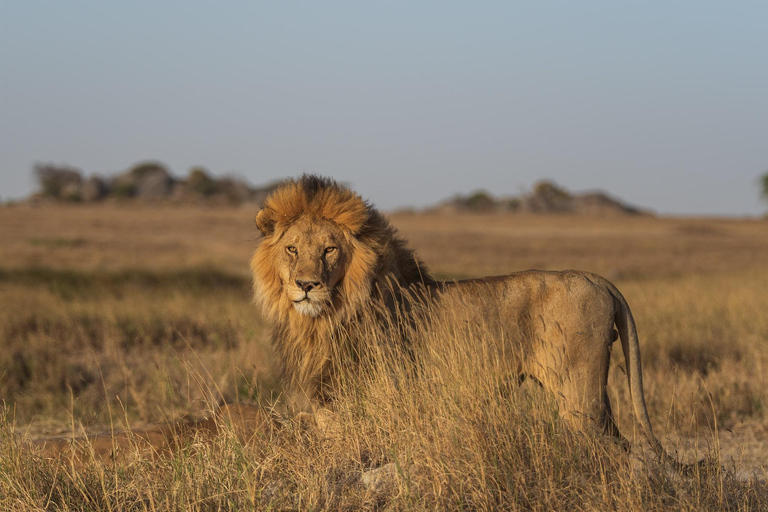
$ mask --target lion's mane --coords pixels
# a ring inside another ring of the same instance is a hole
[[[322,399],[322,389],[339,334],[368,306],[394,285],[405,286],[415,283],[435,283],[426,267],[406,245],[383,215],[357,194],[331,179],[305,174],[298,180],[288,179],[266,199],[256,221],[263,235],[251,261],[255,298],[265,319],[272,327],[272,344],[281,362],[283,377],[295,393],[299,392],[312,401]],[[278,253],[284,249],[278,242],[286,229],[299,219],[304,217],[314,220],[332,221],[343,231],[349,255],[342,278],[333,291],[332,307],[322,315],[315,317],[297,314],[289,298],[283,293],[278,268],[279,262]]]

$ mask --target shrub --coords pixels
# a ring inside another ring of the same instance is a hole
[[[187,186],[191,192],[197,195],[205,197],[212,195],[218,191],[217,183],[210,177],[204,168],[200,167],[193,167],[190,171],[187,181]]]
[[[41,188],[41,192],[44,196],[56,198],[64,198],[70,200],[74,197],[79,196],[78,191],[82,181],[81,173],[77,169],[65,166],[59,166],[51,164],[36,164],[34,167],[34,172]]]
[[[480,190],[474,192],[465,199],[464,200],[464,205],[469,209],[475,211],[487,211],[495,208],[496,202],[490,194],[484,191]]]

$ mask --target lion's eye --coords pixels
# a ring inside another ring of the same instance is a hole
[[[297,248],[294,246],[287,246],[286,248],[287,252],[291,253],[292,254],[297,254]]]
[[[326,248],[325,249],[325,253],[328,254],[335,252],[338,249],[335,247],[328,247]]]

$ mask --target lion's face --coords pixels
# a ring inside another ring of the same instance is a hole
[[[341,229],[330,221],[302,218],[288,227],[278,243],[279,261],[277,266],[283,291],[292,303],[296,312],[313,317],[319,316],[322,312],[331,308],[334,288],[342,277],[347,249],[344,235]]]
[[[310,343],[306,338],[307,328],[316,336],[324,336],[355,316],[370,303],[380,288],[395,281],[402,284],[422,281],[427,272],[394,234],[386,219],[355,193],[328,180],[306,175],[299,180],[289,180],[271,193],[256,216],[256,226],[262,236],[251,260],[254,296],[265,318],[303,341],[296,343]]]

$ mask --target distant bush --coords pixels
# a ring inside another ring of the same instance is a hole
[[[123,182],[118,182],[113,186],[112,191],[113,196],[119,199],[124,199],[133,198],[136,194],[136,187],[133,183]]]
[[[512,197],[510,198],[505,198],[500,200],[502,206],[505,210],[510,211],[517,211],[521,209],[522,205],[522,201],[520,198]]]
[[[204,168],[200,167],[193,167],[190,171],[187,181],[187,185],[190,191],[196,195],[206,197],[215,194],[218,190],[217,183],[208,174]]]
[[[159,172],[169,174],[166,168],[162,163],[151,161],[142,162],[135,165],[129,170],[129,174],[135,179],[141,179]]]
[[[72,200],[80,200],[80,187],[82,183],[82,177],[79,170],[71,167],[48,164],[35,164],[34,171],[37,180],[40,186],[40,193],[44,196],[57,199]]]
[[[464,200],[464,204],[468,209],[476,211],[485,211],[493,209],[496,207],[496,201],[490,194],[485,191],[480,190],[474,192]]]
[[[544,180],[539,182],[534,186],[533,195],[539,197],[544,197],[566,199],[571,197],[570,193],[553,182]]]

